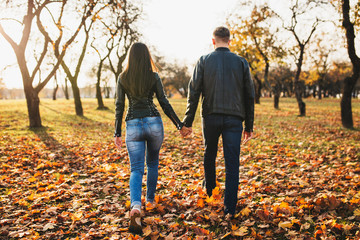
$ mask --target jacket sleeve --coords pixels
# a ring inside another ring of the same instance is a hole
[[[122,121],[125,105],[125,92],[121,84],[120,83],[120,78],[119,78],[117,83],[116,92],[115,111],[115,131],[114,136],[116,136],[120,137],[121,135],[121,129]]]
[[[245,59],[244,70],[244,93],[245,113],[245,131],[249,132],[253,132],[254,114],[254,104],[255,94],[254,85],[253,81],[251,77],[249,65],[247,61]]]
[[[158,74],[156,74],[155,93],[159,103],[164,112],[174,124],[179,131],[183,126],[183,124],[178,117],[173,109],[166,96],[164,90],[162,82]]]
[[[204,74],[203,63],[202,58],[200,58],[197,63],[194,70],[193,74],[189,82],[188,87],[187,107],[185,115],[183,122],[186,127],[191,127],[193,123],[198,105],[199,100],[202,90],[203,78]]]

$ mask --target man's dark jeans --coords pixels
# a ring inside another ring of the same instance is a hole
[[[226,174],[225,193],[224,203],[225,207],[225,213],[235,214],[239,181],[239,168],[240,146],[243,127],[242,126],[242,119],[236,116],[219,114],[211,114],[203,117],[203,132],[205,143],[204,165],[205,175],[206,189],[208,196],[212,196],[212,191],[216,186],[216,169],[215,162],[217,154],[219,137],[222,135]]]

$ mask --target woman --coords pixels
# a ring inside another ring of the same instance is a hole
[[[156,187],[158,176],[159,151],[163,141],[164,135],[162,119],[153,102],[153,95],[155,94],[163,110],[184,136],[190,131],[184,127],[166,98],[161,80],[156,72],[156,68],[153,62],[149,51],[146,45],[142,43],[136,43],[131,46],[129,53],[127,66],[120,76],[117,83],[116,113],[115,132],[115,143],[120,151],[122,145],[121,132],[121,127],[126,95],[129,101],[129,105],[126,118],[126,144],[130,160],[131,169],[130,182],[131,212],[130,210],[130,231],[138,233],[142,231],[140,218],[141,204],[142,177],[144,173],[144,164],[146,155],[147,175],[147,186],[146,201],[152,203],[154,200]]]

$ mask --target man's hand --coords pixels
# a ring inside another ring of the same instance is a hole
[[[191,127],[187,127],[183,126],[180,131],[180,135],[181,133],[182,137],[185,137],[191,134],[192,133],[192,129]]]
[[[114,142],[115,140],[115,144],[118,150],[120,151],[122,147],[122,138],[120,137],[115,137]]]
[[[250,132],[244,131],[242,144],[246,144],[249,140],[251,140],[253,136],[253,132]]]

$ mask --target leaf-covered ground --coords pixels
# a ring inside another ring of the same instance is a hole
[[[297,103],[292,99],[281,99],[280,110],[272,109],[272,99],[262,99],[261,105],[256,105],[255,133],[257,137],[242,147],[238,210],[234,220],[223,217],[223,194],[225,178],[222,149],[218,155],[217,165],[218,185],[212,198],[208,198],[201,186],[203,175],[202,159],[203,151],[200,116],[196,118],[193,137],[183,140],[168,119],[163,117],[165,128],[165,140],[161,151],[158,188],[155,206],[143,206],[143,236],[132,235],[127,231],[129,220],[129,163],[126,148],[120,152],[115,149],[112,136],[113,132],[114,107],[113,100],[106,101],[109,111],[96,111],[96,101],[84,99],[83,103],[86,117],[74,117],[73,102],[64,100],[41,100],[41,111],[44,129],[28,129],[26,104],[24,100],[0,100],[0,239],[219,239],[360,239],[360,130],[347,130],[340,127],[339,100],[334,99],[316,100],[307,99],[307,117],[297,117]],[[360,127],[360,100],[353,100],[355,127]],[[173,106],[182,119],[186,104],[184,100],[171,100]]]

